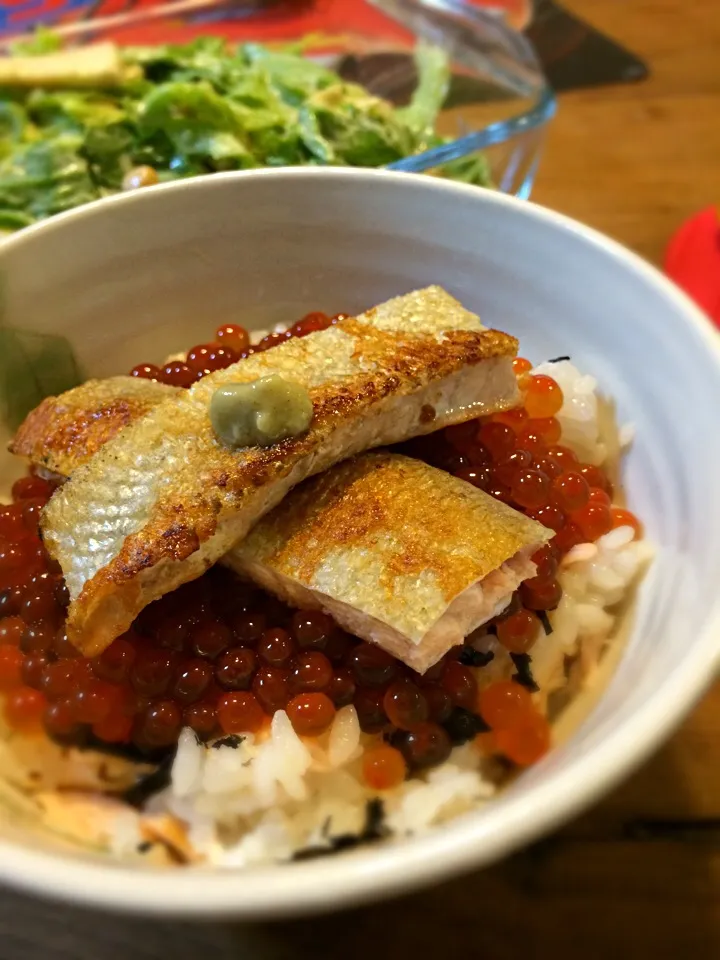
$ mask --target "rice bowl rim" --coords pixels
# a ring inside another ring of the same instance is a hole
[[[0,841],[0,879],[33,893],[135,914],[189,917],[265,918],[295,916],[379,899],[382,894],[407,892],[474,868],[485,866],[547,832],[580,811],[641,763],[666,737],[707,689],[720,662],[720,595],[706,611],[705,627],[690,649],[639,708],[592,749],[523,794],[507,796],[491,816],[485,808],[464,815],[424,835],[312,861],[247,868],[151,869],[125,866],[109,859],[105,862],[82,861],[54,852],[42,852],[5,840]],[[363,182],[370,190],[378,177],[412,193],[409,187],[459,198],[481,209],[484,204],[513,211],[550,229],[564,232],[635,274],[673,306],[679,318],[700,337],[720,379],[720,338],[699,308],[654,267],[618,243],[568,217],[518,198],[450,181],[410,174],[341,168],[329,169],[285,168],[224,173],[152,187],[150,197],[161,191],[209,191],[227,182],[260,179],[303,182],[310,177],[343,183]],[[119,204],[127,206],[147,201],[142,191],[99,200],[32,226],[0,243],[0,259],[5,251],[31,242],[35,233],[51,231]]]

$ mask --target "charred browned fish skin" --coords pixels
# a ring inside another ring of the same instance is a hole
[[[49,473],[64,477],[71,475],[77,467],[85,463],[119,432],[142,417],[161,402],[178,393],[179,389],[147,379],[128,376],[119,376],[101,380],[90,380],[60,396],[47,398],[26,417],[9,446],[10,453],[29,459],[30,463]]]
[[[424,463],[387,452],[367,453],[342,463],[297,487],[223,558],[226,565],[296,606],[325,609],[348,631],[377,644],[421,673],[426,670],[507,602],[519,583],[536,572],[528,557],[554,532],[461,480]]]
[[[249,535],[220,561],[297,606],[329,610],[345,628],[367,640],[380,644],[421,673],[455,641],[477,626],[479,617],[493,608],[497,594],[511,593],[520,570],[511,561],[534,536],[543,539],[540,526],[433,468],[401,456],[384,453],[366,453],[301,484],[253,528]],[[464,627],[439,634],[436,624],[443,618],[443,602],[450,606],[454,597],[488,576],[493,576],[492,590],[475,591]],[[418,590],[435,591],[435,607]],[[76,444],[65,459],[67,467],[79,451]],[[95,384],[88,384],[90,396],[97,395]],[[42,450],[42,436],[36,433],[37,449]],[[52,422],[46,425],[52,440]],[[89,413],[83,402],[83,418]],[[509,560],[512,567],[501,572]]]
[[[516,405],[518,397],[511,362],[518,346],[515,338],[482,328],[478,320],[438,287],[392,300],[363,316],[253,356],[203,379],[189,390],[161,404],[119,434],[85,464],[53,498],[45,512],[43,534],[50,553],[61,563],[72,598],[67,629],[75,645],[90,656],[99,652],[129,625],[145,604],[195,577],[218,559],[298,481],[368,447],[390,443],[452,423]],[[219,444],[210,427],[207,407],[217,385],[232,382],[249,382],[273,372],[292,377],[309,391],[314,407],[314,420],[307,434],[264,449],[250,448],[233,453]],[[428,406],[436,412],[433,420],[427,417]]]

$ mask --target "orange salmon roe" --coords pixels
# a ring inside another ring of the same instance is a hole
[[[553,543],[562,555],[567,554],[573,547],[585,542],[586,538],[578,525],[569,520],[561,529],[553,539]]]
[[[532,364],[528,359],[520,357],[513,358],[512,364],[513,372],[518,376],[530,372],[532,368]]]
[[[604,504],[609,507],[611,504],[611,499],[607,492],[603,489],[595,487],[590,487],[589,492],[589,502]]]
[[[489,452],[494,459],[507,455],[512,451],[516,444],[515,434],[510,427],[500,422],[488,421],[481,426],[479,434],[480,441]]]
[[[589,502],[586,506],[572,513],[572,520],[579,527],[587,541],[594,541],[608,532],[612,529],[612,517],[610,508],[601,503]]]
[[[133,367],[129,374],[130,376],[153,380],[160,381],[162,374],[162,369],[153,364],[140,364],[134,367]]]
[[[401,679],[390,684],[385,693],[383,702],[386,714],[390,722],[400,729],[411,730],[428,719],[429,707],[426,699],[418,686],[409,679]]]
[[[533,419],[553,417],[561,409],[563,402],[563,393],[558,384],[550,377],[543,375],[532,375],[529,380],[525,397],[524,405],[530,418]]]
[[[447,664],[440,680],[441,687],[449,696],[455,706],[470,710],[474,708],[477,697],[477,681],[475,675],[471,669],[452,659]]]
[[[563,511],[553,504],[547,504],[532,510],[527,510],[529,516],[548,528],[558,532],[565,526],[567,518]]]
[[[547,444],[544,438],[536,429],[534,425],[535,421],[528,420],[525,424],[518,432],[516,441],[519,448],[524,449],[530,452],[534,461],[545,455],[547,448]]]
[[[185,363],[180,361],[171,361],[162,368],[159,379],[168,385],[187,388],[197,379],[197,375],[195,371]]]
[[[583,475],[590,487],[597,487],[606,491],[610,496],[612,492],[612,486],[609,480],[600,467],[592,464],[582,464],[579,468],[579,472]]]
[[[19,616],[11,616],[0,621],[0,644],[7,644],[19,646],[27,629],[27,623]]]
[[[628,526],[632,528],[636,539],[641,538],[643,533],[642,525],[636,516],[631,512],[625,509],[613,506],[610,510],[612,527],[614,529],[624,526]]]
[[[5,701],[4,710],[5,717],[9,725],[16,730],[27,731],[33,731],[40,728],[47,701],[41,692],[29,687],[21,686],[8,694]]]
[[[538,471],[530,469],[518,472],[513,479],[510,489],[513,501],[523,508],[535,509],[547,504],[550,493],[550,481],[546,475]]]
[[[558,581],[553,578],[546,578],[536,577],[525,581],[520,588],[520,596],[523,602],[530,610],[541,611],[553,610],[557,607],[562,595],[562,589]]]
[[[332,724],[335,714],[335,706],[332,701],[324,692],[310,692],[297,695],[287,704],[287,714],[295,730],[299,735],[314,736],[324,732]]]
[[[521,722],[516,725],[498,729],[493,733],[497,750],[519,766],[528,766],[538,761],[546,754],[550,747],[551,737],[549,722],[538,712],[533,712],[524,717]]]
[[[265,714],[260,704],[254,695],[249,692],[234,692],[223,695],[218,702],[217,715],[220,725],[224,733],[229,734],[254,733],[261,729],[265,718]]]
[[[523,687],[511,681],[498,681],[481,690],[479,695],[478,702],[480,715],[491,728],[496,729],[512,726],[518,719],[522,719],[533,707],[530,693]]]
[[[589,502],[590,488],[583,475],[575,471],[566,471],[553,480],[551,497],[556,505],[561,509],[569,513],[582,508]]]
[[[561,471],[570,470],[574,469],[578,463],[578,459],[575,453],[570,448],[560,444],[549,446],[545,454],[547,457],[559,467]]]
[[[18,685],[21,681],[21,669],[25,658],[22,652],[16,647],[8,644],[0,645],[0,690],[8,690]]]
[[[407,774],[407,765],[400,751],[388,745],[384,745],[366,750],[363,757],[362,766],[363,777],[368,787],[377,790],[385,790],[394,788],[404,781]]]
[[[439,765],[447,760],[451,752],[452,744],[446,731],[438,723],[427,722],[418,725],[403,735],[399,741],[398,746],[406,762],[411,769],[423,769]]]
[[[238,356],[242,353],[247,350],[250,344],[250,339],[248,331],[244,327],[233,324],[227,324],[217,328],[215,332],[214,341],[224,347],[229,346]]]
[[[491,417],[492,421],[501,423],[511,428],[517,434],[525,425],[528,419],[527,411],[522,407],[518,407],[510,410],[495,414]]]
[[[540,628],[540,622],[537,616],[529,610],[522,608],[518,611],[505,619],[499,620],[496,626],[498,641],[511,653],[526,653],[533,645],[538,635]]]
[[[554,416],[543,418],[535,418],[530,421],[528,425],[532,430],[544,440],[546,444],[551,445],[558,443],[560,439],[562,430],[560,423]]]
[[[531,560],[536,566],[536,576],[546,579],[553,577],[557,571],[558,567],[559,551],[551,544],[546,544],[540,548],[531,556]]]

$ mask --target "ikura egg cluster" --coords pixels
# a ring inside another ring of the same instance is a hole
[[[301,337],[326,328],[345,318],[344,313],[331,317],[322,313],[317,312],[308,314],[285,332],[270,334],[251,346],[249,332],[239,325],[229,324],[216,328],[214,342],[194,346],[187,354],[184,361],[178,360],[170,361],[162,367],[149,363],[139,364],[130,371],[130,375],[155,380],[174,386],[187,388],[210,373],[227,367],[241,359],[256,353],[263,352],[289,339]]]
[[[20,731],[44,730],[59,743],[129,745],[152,757],[174,746],[183,727],[190,726],[202,739],[262,731],[276,710],[285,710],[297,734],[311,738],[327,732],[339,707],[354,704],[362,731],[371,737],[361,760],[365,782],[374,789],[393,788],[411,772],[444,763],[454,745],[473,739],[483,754],[501,754],[518,765],[529,765],[545,754],[551,740],[548,723],[521,682],[509,680],[482,686],[469,647],[457,647],[421,677],[385,652],[342,631],[324,613],[294,611],[267,594],[241,582],[220,566],[147,607],[129,630],[94,660],[82,657],[68,641],[63,627],[68,596],[59,570],[45,552],[37,533],[40,512],[55,488],[47,480],[31,475],[14,483],[12,505],[0,507],[0,681],[7,723]],[[563,404],[562,390],[552,378],[533,374],[527,359],[513,362],[524,402],[518,409],[446,429],[403,445],[405,451],[476,486],[557,531],[552,541],[534,554],[537,575],[523,584],[504,613],[483,628],[513,655],[527,654],[542,631],[541,617],[558,605],[562,591],[557,576],[560,558],[580,542],[593,541],[616,526],[629,525],[640,535],[640,524],[630,512],[611,506],[612,486],[600,468],[581,462],[563,440],[558,414]],[[183,387],[250,354],[327,327],[341,318],[312,312],[284,333],[273,333],[252,347],[247,330],[231,324],[217,329],[214,342],[192,348],[184,360],[158,367],[148,363],[134,367],[132,374]]]

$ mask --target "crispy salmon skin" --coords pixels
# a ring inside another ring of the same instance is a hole
[[[79,466],[85,463],[121,430],[142,417],[161,402],[177,394],[180,389],[148,379],[125,376],[118,376],[102,380],[90,380],[58,397],[49,397],[30,413],[18,430],[9,447],[11,453],[28,459],[33,465],[53,474],[68,476]]]
[[[508,335],[483,328],[479,320],[440,288],[432,287],[396,299],[332,327],[285,343],[207,376],[188,390],[172,396],[114,437],[58,490],[43,513],[42,534],[49,553],[60,563],[71,597],[67,625],[69,638],[85,655],[96,655],[127,628],[146,604],[201,574],[246,534],[253,524],[299,482],[366,448],[390,443],[517,404],[518,394],[511,361],[518,342]],[[296,381],[309,392],[315,412],[308,432],[265,448],[228,449],[215,437],[208,414],[213,392],[223,384],[249,382],[274,373]]]
[[[536,572],[528,557],[554,533],[468,483],[422,462],[389,452],[363,453],[299,485],[224,558],[225,564],[296,606],[324,609],[351,632],[377,644],[422,673],[506,603],[521,581]]]

